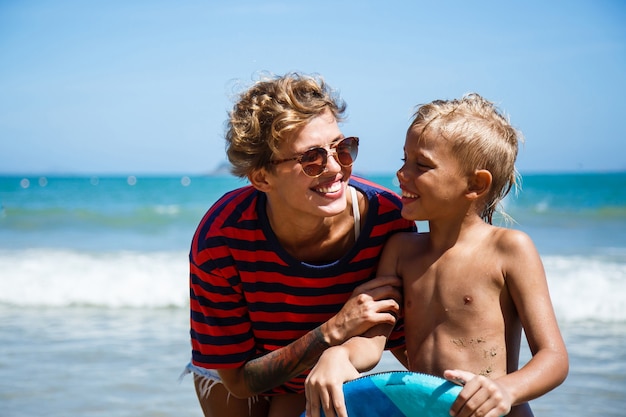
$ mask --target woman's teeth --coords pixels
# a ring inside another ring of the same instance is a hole
[[[333,193],[339,191],[341,188],[341,183],[337,182],[332,184],[318,187],[315,189],[317,192],[324,193]]]

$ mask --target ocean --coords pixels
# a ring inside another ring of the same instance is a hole
[[[199,220],[211,204],[225,192],[246,182],[230,176],[180,176],[33,176],[0,176],[0,417],[37,416],[172,416],[202,416],[190,377],[178,378],[189,359],[187,254],[191,237]],[[520,192],[506,199],[504,207],[516,222],[509,226],[526,231],[533,239],[543,259],[556,314],[570,354],[570,373],[563,385],[531,403],[536,416],[554,417],[599,415],[606,417],[626,414],[626,173],[524,175]],[[397,191],[393,174],[364,176]],[[375,370],[397,369],[399,365],[387,354]],[[531,356],[524,344],[522,363]]]

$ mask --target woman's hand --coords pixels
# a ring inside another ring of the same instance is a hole
[[[372,327],[378,324],[387,324],[394,325],[399,314],[402,297],[402,280],[395,276],[381,276],[368,281],[354,289],[350,298],[339,312],[320,327],[329,345],[334,346],[339,345],[351,337],[362,334]]]
[[[305,391],[307,400],[306,405],[306,417],[320,417],[320,405],[323,410],[326,417],[348,417],[343,394],[343,382],[354,379],[360,376],[359,373],[349,361],[349,351],[343,346],[336,346],[328,349],[323,353],[318,362],[307,377],[305,385]]]

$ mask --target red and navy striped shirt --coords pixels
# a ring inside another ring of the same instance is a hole
[[[192,359],[194,365],[210,369],[231,368],[243,365],[246,361],[287,345],[328,320],[342,308],[356,286],[374,277],[383,246],[390,235],[399,231],[415,231],[415,224],[402,218],[400,214],[401,202],[396,194],[369,181],[352,177],[350,185],[361,191],[369,201],[360,236],[352,249],[336,262],[323,265],[312,265],[296,260],[282,248],[270,227],[266,212],[266,195],[248,186],[227,193],[212,206],[201,221],[194,236],[190,253],[190,292]],[[266,393],[270,395],[304,391],[305,373]],[[395,347],[405,343],[401,324],[393,331],[387,347]]]

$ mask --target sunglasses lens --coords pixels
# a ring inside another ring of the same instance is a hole
[[[352,165],[358,154],[358,140],[355,138],[346,138],[337,145],[336,149],[338,161],[342,166],[347,167]]]
[[[300,160],[300,163],[304,172],[308,175],[314,177],[318,176],[323,173],[326,166],[327,160],[327,151],[322,148],[315,148],[309,150],[303,154]]]
[[[299,161],[305,174],[312,177],[317,177],[323,173],[327,165],[328,151],[324,148],[314,148],[303,153],[299,159]],[[358,138],[354,137],[350,137],[344,139],[337,144],[334,151],[336,159],[341,166],[348,167],[352,165],[358,154]]]

